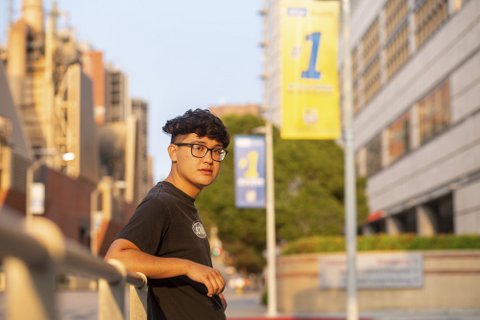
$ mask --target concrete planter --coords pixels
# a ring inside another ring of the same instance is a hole
[[[449,250],[447,251],[416,251],[402,252],[407,255],[413,253],[419,255],[422,261],[420,268],[415,271],[421,276],[421,285],[415,287],[393,288],[387,286],[383,288],[358,288],[358,302],[360,311],[391,310],[419,310],[480,309],[480,250]],[[277,261],[277,274],[278,308],[280,312],[289,313],[330,312],[345,312],[346,292],[344,288],[338,287],[325,288],[325,284],[321,283],[320,275],[322,271],[320,267],[320,258],[343,258],[344,254],[305,254],[279,257]],[[378,257],[401,253],[397,251],[377,252],[359,253],[357,257],[357,263],[366,255]]]

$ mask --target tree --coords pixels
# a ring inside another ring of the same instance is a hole
[[[280,139],[278,130],[274,130],[274,170],[277,242],[291,241],[314,235],[342,235],[344,226],[343,195],[343,150],[333,141],[305,140],[284,140]],[[239,209],[235,208],[233,152],[233,142],[229,147],[229,154],[222,164],[221,173],[215,183],[203,191],[197,202],[206,226],[217,225],[219,232],[219,236],[223,242],[225,250],[229,252],[235,266],[242,271],[255,273],[261,272],[266,262],[262,254],[266,245],[266,217],[264,209]],[[228,116],[223,119],[232,136],[239,134],[251,134],[254,128],[265,125],[260,117],[250,116]],[[363,189],[358,187],[359,213],[359,221],[363,221],[367,211]],[[360,181],[358,185],[362,186],[365,181]]]

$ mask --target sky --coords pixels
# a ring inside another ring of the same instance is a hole
[[[262,18],[258,13],[263,4],[262,0],[227,1],[223,0],[177,0],[173,1],[151,0],[132,1],[128,0],[56,0],[62,14],[59,27],[69,26],[74,27],[78,42],[88,42],[96,49],[104,52],[104,60],[128,74],[131,97],[147,100],[149,107],[149,145],[149,152],[154,158],[154,182],[166,177],[171,166],[166,151],[170,138],[161,129],[167,120],[182,114],[190,108],[207,108],[212,105],[227,104],[260,103],[262,99],[263,89],[260,77],[262,70],[262,52],[259,45],[262,39]],[[0,0],[0,42],[5,44],[8,6],[8,0]],[[17,16],[20,11],[20,0],[14,0],[14,11]],[[44,0],[44,6],[47,12],[51,5],[51,0]]]

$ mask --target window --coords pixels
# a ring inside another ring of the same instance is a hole
[[[417,48],[423,45],[442,25],[448,18],[448,0],[421,0],[416,2],[414,9],[415,23],[415,39]]]
[[[377,93],[381,86],[380,67],[380,28],[379,19],[377,18],[371,25],[361,39],[363,52],[362,59],[362,64],[364,67],[362,74],[363,82],[364,103],[368,103],[373,96]]]
[[[410,113],[407,112],[393,123],[388,129],[388,158],[390,163],[394,161],[402,156],[409,150],[410,146],[409,131],[410,133]]]
[[[370,176],[376,173],[382,169],[382,138],[381,134],[379,134],[371,140],[366,147],[367,151],[367,175]]]
[[[387,79],[390,79],[405,64],[408,59],[409,54],[408,35],[408,1],[402,0],[389,0],[384,8],[385,22],[385,27],[386,43],[385,48]]]
[[[353,109],[355,115],[359,110],[360,112],[359,93],[359,82],[358,65],[357,50],[356,48],[352,51],[351,55],[351,59],[352,65],[351,63],[352,71],[351,69],[352,79],[352,95]]]
[[[365,102],[370,101],[373,97],[379,90],[381,86],[380,65],[380,60],[378,55],[377,55],[364,72],[364,94]]]
[[[435,136],[449,126],[451,121],[450,110],[450,100],[449,83],[446,81],[433,90],[431,93],[418,102],[419,131],[420,139],[420,144],[422,144]]]

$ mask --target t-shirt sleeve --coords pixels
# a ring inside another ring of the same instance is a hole
[[[117,238],[122,238],[131,241],[143,251],[154,256],[160,247],[164,235],[170,223],[170,216],[168,208],[163,203],[160,199],[151,199],[142,203],[137,209],[125,227],[118,233]]]

